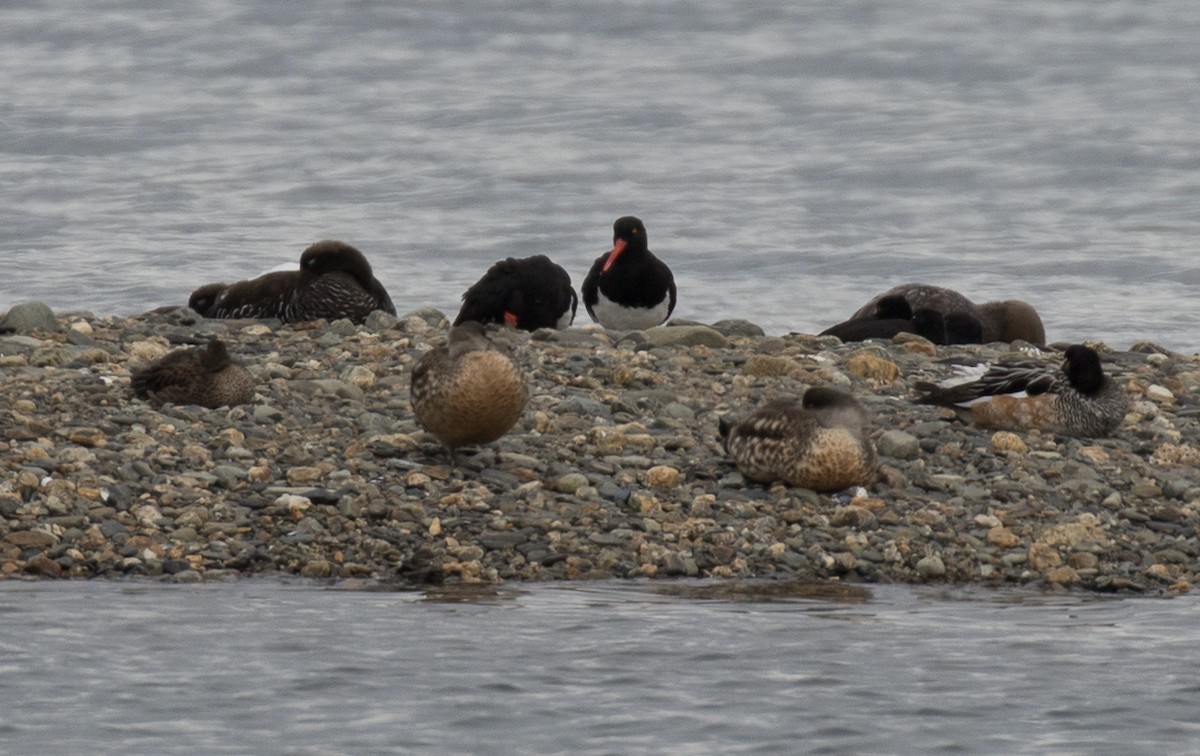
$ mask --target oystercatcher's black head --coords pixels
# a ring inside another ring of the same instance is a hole
[[[644,225],[640,219],[634,216],[624,216],[617,219],[614,223],[614,247],[603,267],[602,272],[607,272],[620,256],[628,250],[643,251],[648,247],[647,233]]]

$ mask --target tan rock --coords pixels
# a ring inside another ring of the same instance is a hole
[[[298,466],[289,468],[286,474],[286,479],[290,485],[302,485],[315,483],[321,479],[323,475],[321,468],[313,466]]]
[[[1157,447],[1150,458],[1153,463],[1160,466],[1181,466],[1200,467],[1200,449],[1190,444],[1179,444],[1165,443]]]
[[[1088,552],[1076,552],[1069,555],[1067,561],[1068,565],[1076,569],[1097,569],[1099,562],[1097,556]]]
[[[1028,562],[1031,568],[1043,573],[1062,564],[1062,559],[1058,551],[1053,547],[1044,543],[1038,542],[1034,542],[1030,547],[1028,551]]]
[[[170,351],[169,343],[162,337],[156,339],[137,341],[130,344],[125,348],[132,361],[147,363],[156,361],[162,357]]]
[[[873,512],[881,510],[887,507],[887,502],[882,499],[859,496],[852,499],[849,503],[851,505],[861,507]]]
[[[936,555],[928,555],[919,560],[916,566],[918,572],[922,577],[929,578],[943,577],[946,573],[946,568],[942,559]]]
[[[1049,527],[1037,534],[1035,541],[1054,547],[1063,547],[1069,549],[1076,549],[1081,543],[1090,542],[1107,545],[1109,540],[1101,522],[1093,513],[1082,513],[1075,522],[1063,523]]]
[[[22,548],[47,548],[56,545],[59,539],[53,535],[47,532],[39,530],[25,530],[10,532],[4,536],[4,541]]]
[[[749,357],[743,365],[742,374],[760,377],[775,377],[795,375],[801,371],[800,365],[794,360],[788,357],[760,354],[754,354]]]
[[[1068,566],[1061,566],[1049,570],[1045,574],[1045,579],[1051,583],[1061,585],[1068,585],[1080,582],[1080,576],[1076,570]]]
[[[830,518],[831,525],[840,527],[873,528],[878,524],[875,515],[867,508],[850,504],[836,508]]]
[[[155,506],[147,504],[138,507],[134,509],[133,513],[140,524],[144,527],[153,529],[157,529],[159,525],[165,518],[161,511]]]
[[[646,484],[653,488],[673,488],[679,485],[682,480],[682,476],[679,470],[673,467],[664,465],[650,467],[646,474]]]
[[[311,508],[312,504],[311,500],[306,497],[292,494],[283,494],[274,501],[275,505],[286,508],[290,517],[295,520],[299,520],[303,518],[306,512]]]
[[[1163,579],[1171,579],[1171,570],[1167,565],[1160,563],[1155,563],[1146,568],[1145,572],[1152,576]]]
[[[893,341],[900,344],[910,352],[924,355],[930,357],[937,357],[937,352],[936,347],[933,343],[921,336],[904,332],[902,332],[893,337]]]
[[[68,441],[88,448],[103,447],[107,444],[105,434],[98,429],[93,427],[87,427],[85,428],[76,428],[68,429],[66,436]]]
[[[377,380],[376,374],[370,369],[361,365],[355,365],[341,372],[341,379],[362,389],[366,389],[374,386]]]
[[[867,351],[861,350],[852,354],[846,361],[844,365],[844,370],[849,373],[880,384],[891,384],[900,374],[899,368],[894,362]]]
[[[1097,465],[1106,463],[1110,461],[1111,457],[1107,451],[1100,447],[1096,446],[1083,446],[1078,451],[1078,455],[1088,462]]]
[[[1001,525],[992,528],[987,532],[986,540],[991,544],[1005,548],[1015,548],[1020,542],[1020,538],[1010,530]]]
[[[38,554],[26,562],[25,567],[25,571],[32,574],[38,574],[50,577],[62,577],[63,573],[63,569],[60,565],[45,554]]]
[[[993,453],[1002,454],[1024,455],[1028,453],[1029,449],[1025,442],[1017,434],[1007,431],[998,431],[992,435],[990,443]]]
[[[431,484],[432,478],[428,475],[419,471],[410,471],[404,475],[404,482],[406,487],[415,488],[423,488]]]
[[[1155,403],[1166,406],[1175,404],[1175,397],[1172,391],[1164,386],[1156,384],[1152,384],[1146,388],[1145,393],[1146,397]]]
[[[301,568],[300,573],[303,577],[314,578],[325,578],[330,576],[333,571],[333,565],[329,562],[323,559],[314,559],[304,564]]]
[[[18,473],[17,480],[18,487],[29,489],[36,489],[40,487],[41,482],[38,474],[30,470],[22,470]]]

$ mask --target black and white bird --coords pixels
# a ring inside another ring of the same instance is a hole
[[[596,259],[583,282],[582,290],[585,307],[592,319],[607,329],[622,330],[641,330],[662,324],[669,318],[676,305],[676,286],[670,268],[649,251],[645,225],[635,216],[624,216],[614,221],[614,242],[612,250]]]
[[[501,324],[528,331],[534,331],[540,328],[567,328],[572,324],[578,304],[578,299],[567,271],[544,255],[522,258],[509,258],[497,262],[473,285],[462,296],[463,304],[453,325],[457,326],[468,321]]]
[[[1095,350],[1083,345],[1068,346],[1060,371],[1044,363],[1030,361],[1006,364],[993,364],[976,380],[949,385],[918,382],[915,387],[924,393],[916,402],[953,408],[961,419],[985,428],[1016,430],[1036,429],[1075,437],[1103,437],[1109,435],[1119,427],[1132,404],[1128,391],[1104,373],[1099,356]]]
[[[337,240],[325,240],[311,245],[301,254],[299,270],[269,272],[259,277],[230,284],[207,284],[196,289],[189,299],[189,308],[208,318],[277,318],[286,323],[322,319],[346,318],[361,324],[372,311],[379,309],[395,316],[395,308],[385,288],[374,276],[367,258],[356,248]]]

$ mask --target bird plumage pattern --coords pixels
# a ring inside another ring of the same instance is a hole
[[[624,216],[614,221],[614,245],[611,251],[595,259],[581,287],[585,306],[592,319],[610,330],[638,330],[659,325],[667,320],[675,309],[677,292],[672,272],[668,266],[649,251],[645,225],[635,216]]]
[[[216,338],[203,347],[174,350],[149,366],[133,372],[131,376],[131,386],[136,396],[157,403],[194,404],[210,408],[248,403],[254,399],[255,381],[251,373],[229,356],[225,344]]]
[[[869,437],[869,423],[865,409],[852,395],[830,387],[812,387],[805,392],[802,399],[782,398],[767,403],[736,424],[722,423],[721,430],[726,449],[743,475],[749,479],[764,483],[782,481],[790,485],[818,491],[839,491],[851,486],[868,484],[875,475],[876,451]]]
[[[941,386],[927,382],[919,382],[914,386],[924,393],[917,402],[954,408],[961,418],[981,427],[1014,430],[1037,429],[1076,437],[1101,437],[1111,435],[1120,425],[1132,404],[1128,392],[1104,372],[1098,353],[1085,345],[1071,345],[1059,370],[1043,363],[1029,361],[991,365],[979,379],[949,386]]]
[[[414,367],[411,376],[410,397],[415,416],[420,424],[451,450],[465,445],[484,444],[498,439],[510,430],[520,417],[528,401],[529,393],[524,374],[513,358],[489,342],[483,325],[473,320],[451,328],[446,344],[426,352]]]
[[[360,251],[340,241],[326,240],[311,245],[301,256],[299,270],[271,272],[257,278],[230,284],[207,284],[196,289],[189,299],[189,307],[208,318],[277,318],[286,323],[326,319],[346,318],[361,324],[372,311],[379,310],[395,315],[395,308],[385,288],[374,276],[369,263]]]

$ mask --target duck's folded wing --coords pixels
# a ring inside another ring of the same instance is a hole
[[[979,379],[948,386],[942,386],[927,382],[918,382],[914,387],[926,394],[917,399],[917,403],[950,406],[967,403],[984,397],[1023,392],[1033,395],[1049,392],[1059,381],[1052,369],[1040,363],[1022,362],[1018,363],[993,365]]]

